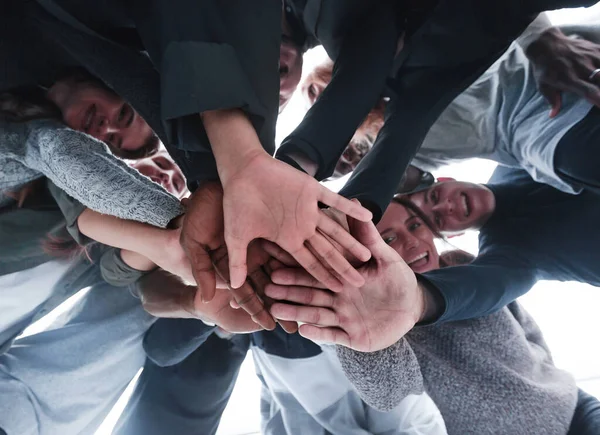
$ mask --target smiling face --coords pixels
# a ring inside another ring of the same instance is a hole
[[[181,170],[172,160],[166,151],[161,151],[155,155],[135,162],[131,166],[158,184],[161,184],[165,189],[176,197],[181,198],[185,196],[189,193],[187,189],[185,179]]]
[[[434,243],[434,234],[420,218],[408,210],[402,205],[395,202],[392,202],[387,209],[380,222],[378,223],[377,228],[385,242],[393,248],[404,260],[412,270],[418,273],[421,273],[440,268],[439,256]]]
[[[448,233],[459,232],[469,229],[480,229],[494,212],[495,206],[494,194],[484,185],[451,180],[437,183],[429,188],[410,195],[410,199],[427,217],[437,231]]]
[[[106,143],[117,155],[138,150],[146,146],[155,139],[155,135],[151,128],[137,112],[126,102],[120,97],[101,83],[94,79],[84,80],[66,78],[55,83],[48,91],[48,98],[56,104],[62,113],[63,120],[67,126],[75,130],[86,133]]]

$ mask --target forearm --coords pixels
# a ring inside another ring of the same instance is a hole
[[[346,375],[358,391],[364,401],[375,408],[384,411],[390,411],[395,407],[406,397],[411,394],[421,394],[424,390],[423,380],[418,361],[408,341],[403,338],[395,344],[385,349],[374,352],[360,352],[341,346],[337,346],[337,354]]]
[[[86,208],[76,221],[82,234],[103,244],[135,252],[149,258],[154,258],[174,243],[174,235],[171,230],[162,229],[151,225],[133,221],[125,220],[112,216],[104,215]],[[143,261],[139,258],[133,259],[133,256],[129,255],[129,259],[134,261],[138,265],[142,265]]]
[[[363,21],[345,38],[334,67],[331,80],[319,98],[307,113],[299,126],[283,142],[277,153],[278,158],[283,155],[293,158],[306,172],[320,180],[331,176],[338,160],[361,123],[383,95],[387,78],[391,70],[399,35],[391,3],[382,3],[377,5],[369,16]]]
[[[142,302],[144,309],[149,313],[157,317],[170,318],[197,318],[193,313],[194,300],[197,289],[192,286],[188,286],[184,284],[176,277],[168,273],[161,270],[157,270],[148,274],[138,281],[137,286],[138,294]]]
[[[204,112],[202,118],[217,164],[220,180],[224,185],[244,166],[255,157],[265,153],[254,128],[245,113],[239,109],[227,109]]]

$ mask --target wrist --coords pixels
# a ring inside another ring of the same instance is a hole
[[[444,311],[445,303],[443,298],[437,289],[422,279],[417,276],[417,284],[419,291],[421,301],[420,308],[420,313],[417,323],[430,323],[434,322],[441,317]]]
[[[221,183],[225,186],[231,178],[240,171],[251,161],[257,157],[266,154],[261,144],[257,134],[246,114],[241,109],[228,109],[204,112],[201,116],[214,154]]]
[[[294,161],[302,170],[312,177],[316,175],[318,169],[318,165],[310,159],[304,154],[299,152],[293,152],[288,154],[288,157]]]
[[[550,27],[539,34],[536,38],[531,41],[525,50],[525,53],[528,58],[532,60],[551,55],[553,51],[552,49],[558,41],[562,41],[563,39],[567,38],[558,27]]]

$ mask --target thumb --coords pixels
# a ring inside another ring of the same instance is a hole
[[[229,238],[228,241],[226,236],[226,242],[229,259],[229,266],[230,284],[232,288],[236,289],[241,287],[245,283],[247,276],[247,252],[248,242],[242,240]]]
[[[390,254],[389,246],[385,242],[377,230],[375,225],[372,221],[364,222],[351,218],[349,218],[349,226],[351,235],[356,238],[357,241],[362,244],[371,251],[372,257],[376,260],[389,258]]]
[[[549,104],[551,108],[549,116],[553,118],[559,113],[562,105],[562,95],[560,91],[552,86],[545,84],[539,85],[539,90]]]
[[[193,249],[188,249],[187,253],[191,263],[192,270],[192,274],[196,283],[203,302],[210,302],[214,297],[216,289],[216,279],[213,265],[208,252],[199,244],[195,244]]]

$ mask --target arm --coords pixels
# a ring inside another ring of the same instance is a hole
[[[135,0],[130,2],[130,13],[143,44],[160,75],[161,85],[161,116],[168,127],[169,143],[182,150],[210,152],[210,145],[198,115],[208,111],[229,108],[241,108],[247,114],[260,141],[270,154],[274,151],[274,124],[277,116],[279,80],[278,64],[281,35],[281,2],[267,0],[222,2],[218,0]],[[217,174],[212,170],[208,178],[214,178]],[[202,180],[208,176],[194,172]]]
[[[176,275],[180,276],[188,282],[195,283],[191,270],[191,266],[179,242],[180,229],[167,230],[138,222],[124,220],[111,216],[103,215],[85,208],[77,220],[78,227],[81,233],[92,239],[109,246],[126,250],[122,258],[129,266],[142,271],[152,270],[156,265]]]
[[[514,247],[503,249],[499,248],[481,255],[468,265],[436,270],[421,274],[419,278],[426,282],[427,286],[441,296],[441,300],[435,305],[441,314],[435,322],[446,322],[462,320],[485,316],[497,311],[527,292],[538,280],[536,268],[524,257],[528,253],[520,253]]]
[[[423,380],[418,361],[407,339],[403,338],[390,347],[374,352],[359,352],[343,346],[336,346],[337,354],[346,375],[358,391],[362,399],[368,404],[379,410],[390,411],[409,395],[414,394],[420,394],[424,392]]]
[[[164,227],[174,218],[181,214],[183,210],[178,200],[161,187],[128,166],[124,162],[110,154],[105,144],[91,137],[67,128],[60,124],[47,121],[33,121],[19,127],[26,129],[26,138],[24,147],[22,141],[13,145],[13,157],[29,168],[45,175],[59,188],[89,208],[98,212],[126,219],[149,223],[156,226]]]
[[[541,34],[553,26],[547,14],[545,13],[540,13],[536,18],[525,30],[516,40],[516,41],[523,50],[526,51],[530,44],[537,39],[538,39]]]
[[[338,57],[334,65],[332,79],[320,97],[307,113],[299,126],[283,142],[277,152],[277,158],[284,160],[289,157],[295,160],[311,175],[320,180],[330,177],[339,158],[362,121],[381,98],[397,47],[398,32],[395,13],[390,2],[378,3],[367,19],[360,22],[344,40]],[[299,156],[304,156],[317,165],[310,171]]]
[[[372,149],[360,163],[345,186],[340,192],[344,196],[357,198],[374,213],[378,220],[396,191],[404,171],[421,145],[431,126],[447,106],[494,62],[536,16],[525,10],[524,5],[514,0],[509,7],[505,2],[477,2],[469,0],[440,2],[431,16],[412,37],[403,50],[406,57],[390,86],[393,94],[386,110],[385,123],[378,136]]]

